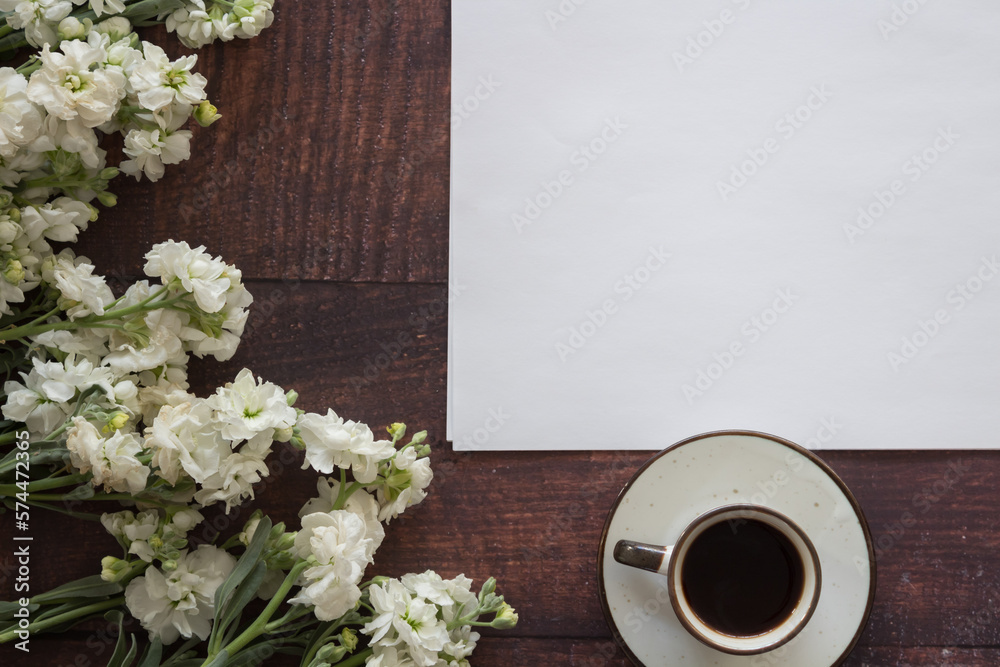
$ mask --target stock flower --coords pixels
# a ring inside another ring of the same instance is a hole
[[[445,622],[438,618],[439,609],[437,605],[413,594],[399,580],[391,579],[378,586],[369,587],[370,600],[374,613],[372,621],[364,626],[363,632],[370,635],[374,646],[395,647],[398,652],[403,653],[416,665],[422,667],[433,667],[438,664],[439,654],[451,640]],[[393,664],[382,661],[386,665]],[[402,656],[396,655],[397,660]]]
[[[93,275],[94,267],[86,257],[74,257],[71,250],[65,249],[60,255],[49,258],[43,266],[42,273],[43,281],[59,291],[61,298],[60,304],[66,311],[67,316],[71,319],[77,319],[93,314],[104,315],[104,306],[115,300],[113,294],[101,275]]]
[[[379,502],[367,491],[360,489],[353,492],[346,501],[342,509],[354,513],[364,521],[366,526],[366,537],[370,538],[371,542],[366,551],[366,557],[371,558],[384,539],[385,531],[378,517],[379,513]],[[335,504],[341,489],[339,481],[321,477],[317,481],[317,488],[319,496],[306,502],[300,510],[299,517],[318,512],[327,513],[333,510]]]
[[[221,501],[225,502],[227,514],[233,505],[238,505],[247,497],[254,498],[253,485],[261,480],[269,471],[262,456],[251,450],[231,453],[222,460],[217,470],[200,481],[202,488],[194,496],[195,501],[205,506]]]
[[[351,469],[356,481],[368,484],[376,479],[380,462],[392,456],[395,450],[392,441],[376,441],[369,427],[362,423],[343,420],[330,408],[326,415],[307,413],[301,416],[296,425],[300,437],[306,448],[304,469],[309,466],[321,473],[328,474],[337,468]]]
[[[167,646],[182,636],[186,639],[196,636],[204,641],[211,632],[215,592],[237,564],[235,558],[223,550],[211,545],[200,545],[196,551],[182,554],[176,563],[176,568],[167,574],[155,567],[148,568],[144,575],[132,580],[125,590],[126,606],[148,632],[151,641],[158,638]]]
[[[27,87],[27,95],[30,100],[45,107],[49,113],[67,121],[79,118],[86,127],[95,127],[110,120],[118,110],[120,101],[125,95],[125,75],[116,68],[93,67],[103,62],[107,56],[102,48],[96,48],[83,41],[71,40],[60,43],[58,51],[51,51],[47,44],[39,55],[43,66],[32,74]]]
[[[12,68],[4,67],[0,69],[0,157],[12,157],[19,147],[25,146],[36,138],[41,128],[42,119],[38,109],[29,101],[26,94],[27,82],[25,77]]]
[[[208,401],[216,412],[216,427],[220,429],[224,437],[233,441],[249,440],[260,434],[270,441],[275,430],[292,428],[296,419],[296,411],[288,403],[285,392],[282,388],[261,378],[255,381],[253,373],[249,369],[243,368],[233,381],[218,389]]]
[[[236,37],[247,39],[254,37],[273,23],[274,17],[272,10],[274,4],[273,0],[237,0],[234,5],[232,14],[238,20],[239,25],[235,32]]]
[[[204,87],[208,83],[204,76],[191,71],[197,61],[197,55],[184,56],[172,62],[161,47],[148,42],[143,42],[143,61],[136,66],[129,77],[129,81],[143,107],[152,111],[157,111],[176,103],[193,107],[197,105],[206,98]]]
[[[89,0],[89,3],[94,12],[97,17],[101,17],[105,13],[116,14],[125,11],[125,5],[123,0]]]
[[[427,495],[426,489],[434,478],[428,457],[418,457],[416,447],[408,447],[395,454],[382,481],[372,487],[376,492],[381,507],[379,519],[387,522],[404,512],[406,508],[421,502]]]
[[[97,134],[78,117],[67,121],[55,115],[48,115],[43,120],[42,129],[37,139],[29,145],[30,149],[43,157],[45,152],[59,150],[78,155],[83,164],[87,167],[94,169],[99,169],[105,166],[106,151],[100,148]]]
[[[58,38],[55,31],[55,26],[72,11],[72,4],[67,0],[0,0],[0,10],[14,13],[6,18],[11,28],[16,29],[24,29],[26,42],[35,47],[58,43]]]
[[[6,381],[3,392],[8,396],[2,410],[5,418],[24,423],[33,434],[47,435],[60,426],[73,411],[70,404],[81,392],[96,386],[107,396],[113,395],[112,376],[107,369],[97,368],[91,360],[70,354],[62,362],[54,361],[46,362],[37,357],[32,359],[32,368],[28,373],[20,372],[22,382]]]
[[[27,206],[21,210],[21,225],[26,235],[30,238],[36,239],[44,237],[49,240],[59,242],[75,242],[80,231],[86,230],[91,219],[93,211],[86,203],[66,197],[59,197],[40,206]]]
[[[190,140],[193,134],[187,130],[169,130],[163,127],[151,130],[136,128],[129,131],[125,138],[124,152],[131,159],[121,162],[120,169],[125,173],[140,179],[140,174],[144,174],[152,182],[158,181],[165,173],[165,165],[179,163],[190,158]]]
[[[128,337],[118,332],[112,332],[110,339],[111,352],[103,358],[102,364],[109,367],[118,376],[157,368],[184,358],[182,343],[178,335],[182,325],[182,315],[176,311],[165,309],[148,312],[141,320],[143,324],[142,329],[148,344],[141,347],[132,343]]]
[[[149,428],[145,431],[146,447],[153,452],[152,463],[157,469],[155,473],[172,485],[176,485],[184,473],[200,484],[219,471],[221,463],[231,452],[231,446],[211,424],[212,410],[205,400],[194,398],[177,406],[163,405]]]
[[[298,556],[316,564],[304,570],[300,583],[302,587],[297,596],[289,601],[293,604],[314,605],[316,618],[326,621],[338,618],[355,607],[361,595],[359,584],[366,566],[372,561],[368,555],[370,539],[367,535],[366,524],[362,518],[349,511],[338,510],[328,513],[312,513],[302,518],[302,529],[296,534],[294,548]]]
[[[219,6],[213,4],[211,11],[206,8],[205,0],[186,0],[184,6],[176,10],[166,18],[165,25],[168,32],[176,32],[179,39],[184,45],[190,48],[199,48],[212,42],[217,38],[227,41],[232,39],[239,24],[229,20],[229,15],[223,12]]]
[[[72,465],[82,473],[92,472],[93,478],[92,482],[95,487],[103,486],[115,491],[135,494],[145,489],[146,483],[150,470],[135,457],[143,451],[143,447],[134,434],[116,430],[109,438],[103,438],[97,428],[83,417],[74,417],[70,428],[67,433],[66,447],[69,451]]]
[[[221,258],[212,258],[202,245],[192,249],[186,242],[175,242],[171,240],[154,245],[145,257],[147,261],[143,270],[147,276],[160,278],[164,285],[176,280],[185,291],[192,293],[199,307],[207,313],[218,313],[226,304],[227,292],[235,286],[231,269]],[[239,280],[239,275],[237,271],[236,284]]]

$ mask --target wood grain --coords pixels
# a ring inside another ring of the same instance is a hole
[[[331,405],[338,413],[380,427],[398,419],[431,432],[436,477],[428,500],[390,525],[386,542],[377,555],[377,572],[393,575],[432,568],[447,576],[464,573],[478,581],[493,574],[522,619],[515,631],[484,639],[472,662],[479,667],[554,665],[626,665],[610,639],[597,598],[596,553],[603,521],[620,488],[651,453],[456,453],[443,440],[446,402],[449,35],[450,8],[447,2],[386,0],[310,3],[307,11],[281,0],[276,25],[257,40],[216,45],[201,51],[198,69],[207,76],[225,119],[209,130],[197,130],[193,159],[155,185],[124,183],[118,188],[122,204],[104,213],[79,246],[122,286],[140,274],[143,254],[153,242],[173,237],[205,246],[241,267],[256,298],[246,341],[231,363],[196,363],[191,370],[195,388],[204,393],[245,367],[300,394],[300,406],[315,411]],[[879,547],[877,593],[872,619],[848,665],[1000,665],[1000,538],[995,524],[1000,452],[830,452],[821,454],[858,496]],[[36,544],[46,560],[32,574],[37,590],[95,572],[112,542],[93,527],[58,516],[36,514]],[[209,517],[221,530],[235,530],[254,507],[265,507],[279,520],[294,522],[299,506],[311,496],[315,476],[299,469],[299,459],[290,452],[277,460],[255,503],[230,516]],[[58,640],[35,639],[30,659],[0,646],[3,665],[102,665],[93,628]],[[0,520],[0,594],[11,598],[10,520]],[[161,31],[153,31],[153,40],[168,43]]]

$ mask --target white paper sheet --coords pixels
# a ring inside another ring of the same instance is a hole
[[[456,449],[658,449],[697,432],[733,428],[763,430],[814,448],[986,448],[1000,446],[1000,70],[1000,4],[992,0],[816,0],[453,0],[451,300],[449,334],[449,436]]]

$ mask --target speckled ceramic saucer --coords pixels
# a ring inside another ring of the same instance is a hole
[[[622,490],[607,519],[601,541],[598,564],[603,609],[612,632],[631,660],[640,667],[684,665],[695,667],[830,667],[842,663],[857,641],[871,613],[876,577],[873,547],[867,523],[855,498],[831,469],[813,453],[781,438],[749,431],[723,431],[696,436],[662,451],[645,464]],[[665,576],[622,565],[613,559],[614,546],[622,539],[670,546],[695,518],[721,505],[747,503],[768,507],[789,517],[808,535],[820,557],[823,579],[817,608],[808,623],[792,641],[770,652],[753,655],[731,655],[717,651],[696,640],[680,623],[671,606]]]

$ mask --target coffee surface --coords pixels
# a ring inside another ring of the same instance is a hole
[[[760,635],[780,625],[793,611],[804,587],[803,565],[795,549],[787,537],[767,524],[753,519],[737,519],[718,523],[706,529],[694,539],[685,558],[681,573],[683,593],[692,609],[705,624],[724,634],[740,637]]]

